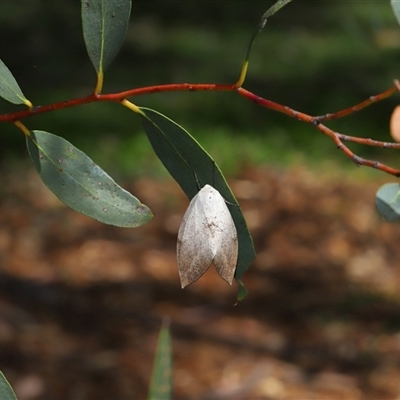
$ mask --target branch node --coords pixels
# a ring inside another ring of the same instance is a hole
[[[317,126],[321,124],[322,120],[322,117],[318,116],[319,117],[315,117],[311,120],[311,124],[314,126]]]
[[[352,160],[358,168],[359,167],[363,164],[363,159],[360,157],[356,155],[354,155],[352,156]]]

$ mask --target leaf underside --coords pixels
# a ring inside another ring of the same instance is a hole
[[[382,217],[388,221],[393,222],[400,220],[400,185],[397,183],[389,183],[384,185],[377,191],[376,196],[376,206],[379,213]]]
[[[9,102],[16,104],[26,104],[28,101],[22,92],[19,86],[14,77],[2,60],[0,60],[0,96]]]
[[[7,380],[2,372],[0,370],[0,399],[3,400],[17,400],[17,398],[11,386]]]
[[[128,192],[121,187],[103,170],[97,165],[84,153],[75,147],[71,143],[60,137],[44,131],[32,131],[27,140],[27,145],[30,156],[42,180],[57,197],[70,207],[79,212],[106,224],[122,227],[137,227],[148,222],[153,216],[149,208]]]

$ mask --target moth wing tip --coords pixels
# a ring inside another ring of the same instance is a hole
[[[183,289],[191,283],[192,282],[190,282],[186,279],[182,279],[181,277],[181,288]]]
[[[233,277],[230,279],[226,279],[226,281],[231,287],[233,282]]]

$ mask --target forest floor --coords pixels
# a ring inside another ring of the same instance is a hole
[[[176,263],[176,235],[188,201],[175,183],[140,180],[124,186],[151,208],[156,216],[149,224],[137,229],[124,229],[103,225],[65,207],[44,187],[33,171],[6,173],[1,176],[0,207],[0,368],[12,384],[20,400],[119,400],[146,399],[158,333],[163,318],[170,317],[174,360],[174,399],[379,400],[400,399],[400,227],[380,220],[374,206],[374,194],[381,183],[330,176],[300,168],[278,169],[249,168],[230,184],[244,211],[258,256],[242,279],[250,294],[236,306],[236,283],[231,287],[219,278],[213,266],[201,279],[183,290],[180,286]]]

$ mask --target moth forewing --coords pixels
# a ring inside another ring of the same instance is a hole
[[[226,208],[226,213],[224,227],[224,232],[222,236],[221,234],[220,246],[214,258],[214,263],[217,271],[220,276],[227,282],[231,285],[234,277],[237,262],[238,254],[238,241],[236,228],[230,213],[225,203],[224,204]]]
[[[213,260],[218,273],[221,277],[231,285],[237,262],[238,248],[237,233],[233,220],[224,200],[218,191],[209,185],[205,185],[191,201],[183,219],[178,235],[177,251],[178,267],[182,288],[190,284],[200,278],[206,272]]]
[[[178,270],[182,288],[196,281],[204,274],[211,264],[213,259],[213,255],[208,243],[208,238],[207,233],[204,228],[203,210],[198,200],[199,192],[191,201],[185,213],[178,233],[177,252]]]

